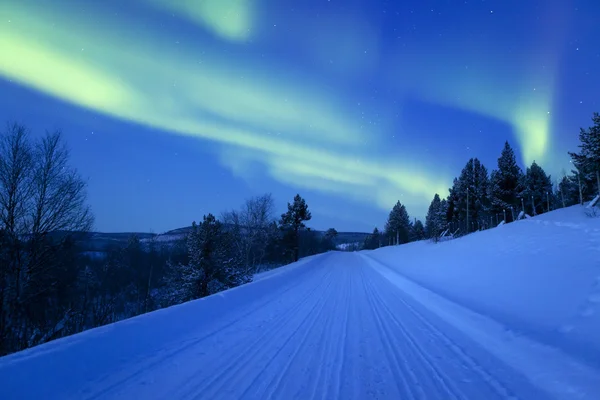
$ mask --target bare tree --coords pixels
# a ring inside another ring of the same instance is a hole
[[[48,133],[43,139],[36,144],[34,154],[34,172],[32,181],[33,197],[34,204],[31,208],[31,233],[35,235],[56,231],[89,232],[93,224],[93,218],[90,207],[86,205],[86,183],[73,168],[68,165],[70,153],[66,146],[61,140],[61,132]]]
[[[9,124],[6,130],[0,137],[0,228],[5,249],[0,285],[0,343],[4,344],[0,352],[15,350],[47,339],[63,326],[70,310],[61,306],[57,294],[71,283],[65,278],[69,273],[69,262],[65,257],[66,252],[73,251],[73,233],[90,231],[93,223],[93,217],[86,203],[86,182],[68,165],[69,152],[61,140],[60,132],[48,133],[38,141],[30,141],[28,129],[18,124]]]
[[[234,232],[236,239],[235,247],[244,261],[245,268],[247,273],[252,274],[257,273],[265,257],[268,244],[273,233],[274,209],[274,203],[271,193],[247,199],[239,211],[233,210],[222,214],[222,220]]]
[[[7,125],[6,133],[0,137],[0,227],[3,232],[3,238],[4,260],[2,260],[2,267],[0,294],[0,343],[4,343],[3,347],[10,346],[8,334],[10,333],[17,301],[19,299],[22,275],[23,249],[21,243],[21,236],[26,233],[24,227],[27,211],[27,203],[30,199],[31,189],[30,184],[33,158],[28,137],[29,132],[22,126],[15,124]],[[5,352],[5,348],[0,348],[0,352]]]

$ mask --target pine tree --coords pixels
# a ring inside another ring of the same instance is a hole
[[[438,240],[443,228],[442,223],[440,220],[441,206],[441,201],[439,196],[436,192],[434,198],[430,204],[426,218],[426,223],[425,228],[427,237],[436,241]]]
[[[409,242],[410,238],[411,222],[405,206],[398,201],[390,213],[385,228],[386,235],[391,242],[396,244],[400,244]]]
[[[379,248],[381,245],[381,235],[377,227],[375,227],[372,233],[373,234],[368,235],[364,242],[363,249],[368,250],[373,250]]]
[[[489,212],[490,208],[489,191],[490,186],[487,169],[477,158],[471,158],[461,172],[459,178],[454,180],[454,185],[450,192],[448,207],[452,206],[452,220],[459,223],[458,224],[462,232],[467,233],[487,226]]]
[[[412,225],[411,236],[411,241],[419,241],[425,239],[426,235],[425,232],[425,228],[423,224],[420,220],[415,220],[414,224]]]
[[[592,186],[592,192],[585,198],[593,197],[593,195],[600,193],[600,113],[594,113],[592,119],[594,125],[586,129],[581,128],[579,136],[580,144],[579,143],[580,153],[568,152],[577,170],[577,173],[581,174],[581,179],[587,184]]]
[[[512,222],[512,214],[508,211],[513,207],[514,212],[521,209],[520,194],[522,190],[520,184],[522,180],[523,173],[521,169],[517,164],[514,152],[507,141],[500,157],[498,160],[498,169],[492,172],[490,182],[490,188],[489,193],[491,209],[491,214],[502,214],[506,211],[507,222]]]
[[[440,207],[438,211],[437,216],[441,230],[441,234],[442,232],[449,228],[448,219],[447,219],[449,204],[447,200],[443,198],[440,202]]]
[[[562,179],[559,182],[557,189],[556,197],[558,202],[560,202],[560,206],[568,207],[574,205],[579,204],[580,201],[579,196],[579,186],[577,177],[575,173],[572,173],[570,176],[564,175]]]
[[[456,224],[458,221],[457,205],[458,201],[458,196],[457,192],[458,184],[458,178],[454,178],[452,187],[449,190],[449,194],[446,200],[447,204],[447,208],[446,221],[449,223]]]
[[[285,231],[288,231],[288,236],[294,257],[294,261],[298,261],[299,255],[299,239],[300,241],[299,231],[305,227],[304,222],[311,220],[312,216],[304,199],[298,194],[294,197],[294,201],[292,204],[288,203],[288,208],[287,212],[282,214],[280,224]]]
[[[243,259],[237,256],[234,246],[234,237],[211,213],[203,217],[203,222],[199,225],[192,223],[192,229],[187,238],[188,262],[173,268],[172,284],[181,288],[176,299],[171,300],[177,303],[204,297],[216,292],[243,284],[251,281],[253,277],[245,272]]]
[[[522,179],[522,189],[521,196],[523,197],[525,206],[525,211],[531,215],[535,215],[543,213],[548,210],[548,204],[550,200],[550,193],[552,193],[552,184],[551,177],[547,175],[543,169],[534,161],[531,166],[527,168],[526,173]]]

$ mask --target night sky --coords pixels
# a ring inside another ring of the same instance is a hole
[[[89,182],[89,198],[99,231],[166,231],[240,205],[248,197],[272,191],[279,214],[297,192],[304,197],[313,213],[312,228],[364,231],[383,226],[387,214],[398,199],[405,204],[411,217],[423,218],[434,193],[444,195],[470,157],[479,157],[491,171],[506,139],[514,146],[522,166],[535,160],[555,177],[570,164],[566,150],[576,150],[579,128],[590,126],[593,111],[600,111],[600,1],[540,0],[435,1],[327,0],[1,0],[0,7],[0,122],[16,121],[27,125],[36,134],[60,128],[72,152],[72,163]]]

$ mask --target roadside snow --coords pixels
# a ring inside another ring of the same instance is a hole
[[[366,252],[374,259],[415,282],[469,309],[490,317],[506,326],[516,335],[525,334],[533,339],[559,348],[600,367],[600,218],[587,217],[583,207],[574,206],[516,222],[498,228],[472,234],[460,239],[436,244],[426,241]]]
[[[560,398],[595,399],[600,390],[599,371],[565,354],[559,350],[536,342],[524,337],[516,336],[504,326],[493,320],[452,302],[441,296],[403,277],[399,273],[367,256],[363,255],[368,264],[383,276],[415,300],[418,304],[447,322],[472,339],[490,353],[524,375],[537,387],[545,391],[551,396],[556,396]]]

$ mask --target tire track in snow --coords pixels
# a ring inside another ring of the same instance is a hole
[[[487,373],[484,368],[468,355],[455,343],[434,326],[429,323],[430,322],[402,299],[400,300],[415,317],[419,318],[421,322],[429,328],[431,333],[439,342],[444,344],[455,353],[458,359],[462,361],[464,370],[475,372],[480,378],[494,390],[499,397],[504,398],[516,399],[517,397],[511,394],[507,387],[494,378],[491,374]],[[396,318],[396,322],[399,323],[399,322]]]
[[[239,310],[228,322],[219,321],[220,325],[216,328],[206,330],[203,326],[197,330],[201,333],[199,337],[191,338],[189,335],[177,345],[173,347],[173,343],[168,343],[165,347],[155,350],[153,354],[162,353],[161,355],[137,360],[134,364],[129,363],[117,371],[112,371],[108,374],[103,375],[90,382],[91,387],[86,386],[72,397],[77,400],[82,399],[93,400],[106,397],[112,393],[123,388],[152,371],[159,368],[166,362],[195,347],[200,343],[217,335],[259,312],[266,306],[270,305],[274,300],[298,289],[297,285],[290,284],[279,290],[275,291],[257,301],[257,304],[252,304]],[[313,258],[304,264],[304,268],[314,264],[317,260]],[[321,263],[326,262],[330,255],[319,255]],[[307,271],[309,275],[315,271]],[[101,389],[93,389],[99,385]],[[235,288],[232,290],[239,290],[243,288]]]
[[[379,334],[379,338],[385,348],[385,356],[388,362],[390,369],[394,376],[394,381],[396,384],[400,397],[407,400],[414,400],[420,398],[425,398],[425,394],[414,374],[402,367],[406,361],[397,351],[393,343],[393,338],[386,329],[380,315],[377,310],[373,297],[370,290],[367,286],[367,280],[364,274],[364,270],[362,268],[360,271],[363,282],[363,289],[367,294],[367,299],[374,317]],[[407,379],[405,375],[411,376],[413,380],[412,385]]]
[[[425,332],[419,324],[411,324],[411,330],[414,331],[420,327],[421,340],[416,340],[406,327],[408,323],[404,317],[404,322],[397,318],[391,310],[387,302],[375,288],[372,280],[367,278],[371,294],[374,298],[374,308],[381,318],[388,326],[389,331],[397,331],[400,335],[401,351],[405,356],[407,361],[418,374],[412,374],[414,381],[428,381],[427,390],[430,391],[434,388],[446,398],[457,400],[465,400],[469,398],[467,394],[460,390],[455,383],[455,377],[450,376],[441,368],[437,366],[449,355],[444,351],[440,354],[435,345],[439,338],[434,331]],[[433,339],[428,341],[429,349],[423,349],[423,344],[425,336],[423,333],[427,333],[429,337]],[[423,394],[421,398],[425,398],[430,397]],[[406,312],[402,314],[406,318]],[[448,368],[449,372],[454,370]],[[501,396],[502,399],[508,396]]]
[[[424,392],[422,381],[424,377],[430,377],[432,385],[428,388],[435,387],[446,396],[445,398],[456,400],[463,400],[464,396],[453,386],[450,379],[434,367],[426,352],[421,351],[419,345],[409,336],[404,328],[389,311],[389,309],[380,295],[375,288],[371,279],[367,277],[366,279],[370,294],[373,299],[373,309],[380,319],[390,337],[395,337],[390,333],[395,331],[401,335],[398,341],[398,346],[397,353],[402,355],[404,364],[409,366],[410,375],[414,383],[419,389],[419,398],[425,399],[427,397]]]
[[[176,360],[180,357],[184,357],[193,352],[199,346],[204,346],[209,339],[215,339],[229,329],[234,329],[243,321],[254,321],[257,315],[262,312],[277,300],[298,290],[298,285],[290,285],[283,290],[275,292],[257,304],[252,304],[253,308],[249,311],[237,316],[227,323],[215,328],[195,339],[189,341],[184,345],[178,346],[174,349],[170,349],[163,355],[133,371],[100,390],[88,396],[80,395],[76,398],[96,399],[116,396],[140,384],[139,380],[149,375],[153,375],[159,378],[171,372],[165,366],[172,360]],[[311,277],[318,283],[312,286],[311,281],[307,282],[308,290],[302,294],[301,299],[296,304],[309,300],[320,285],[326,283],[332,275],[328,270],[322,275],[315,275]],[[185,372],[185,376],[179,377],[179,381],[175,382],[177,389],[175,393],[179,392],[195,382],[191,376],[205,369],[207,365],[199,364]],[[173,398],[173,392],[169,391],[161,397],[159,392],[165,388],[158,388],[157,392],[152,392],[153,398],[162,398],[169,399]],[[219,356],[216,360],[211,360],[216,364],[209,367],[214,368],[224,359]],[[283,318],[291,314],[283,312],[277,315],[274,319]],[[241,348],[245,344],[237,342],[235,348]],[[185,377],[191,378],[182,382]],[[128,398],[127,394],[122,398]]]
[[[335,394],[329,396],[329,392],[339,393],[341,384],[341,379],[339,369],[344,365],[343,356],[343,348],[346,342],[346,331],[348,311],[350,304],[349,282],[351,277],[351,273],[348,269],[346,265],[335,264],[328,266],[336,271],[340,275],[336,281],[336,294],[328,305],[328,318],[324,320],[325,328],[321,336],[320,351],[318,351],[319,363],[313,362],[313,366],[319,365],[319,368],[314,368],[313,375],[316,375],[314,381],[309,384],[310,388],[305,396],[300,392],[296,394],[297,398],[318,399],[325,399],[340,398]]]
[[[451,358],[461,361],[462,369],[455,368],[451,365],[444,365],[443,371],[448,371],[447,378],[462,385],[460,390],[463,394],[470,386],[461,384],[466,381],[477,382],[484,382],[486,386],[470,387],[471,393],[465,393],[467,398],[475,396],[488,398],[517,399],[518,397],[506,384],[495,378],[495,374],[489,373],[484,366],[471,356],[458,343],[437,327],[426,317],[407,301],[402,290],[392,285],[374,269],[370,268],[376,279],[384,281],[380,288],[387,291],[397,304],[401,304],[402,311],[408,311],[409,315],[417,319],[413,323],[409,323],[406,318],[399,319],[396,313],[391,312],[390,302],[386,302],[390,319],[403,328],[407,335],[414,335],[415,329],[408,329],[408,326],[422,325],[432,337],[434,343],[446,350],[451,350],[447,357],[438,360],[442,364]],[[494,367],[501,370],[503,377],[509,371],[523,380],[521,375],[511,369],[507,370],[505,365],[498,360],[494,360]],[[533,389],[533,392],[537,398],[547,398],[544,394]],[[413,337],[414,348],[418,348],[420,341]],[[531,395],[533,388],[528,387],[524,392]],[[487,361],[492,356],[488,354]],[[408,317],[404,313],[402,317]],[[421,349],[426,353],[426,349]]]
[[[342,387],[342,382],[344,378],[343,372],[346,361],[346,351],[348,340],[348,323],[351,306],[351,274],[353,273],[350,266],[344,266],[343,270],[345,274],[345,278],[342,285],[343,289],[342,291],[344,299],[343,301],[344,307],[343,315],[344,315],[341,325],[342,338],[337,346],[336,355],[334,358],[334,367],[333,376],[329,386],[333,392],[332,396],[327,396],[330,390],[326,390],[324,398],[329,399],[338,399],[341,397]],[[332,343],[336,343],[335,338],[332,338]]]
[[[307,310],[306,316],[294,329],[291,336],[287,337],[287,341],[295,335],[307,318],[321,302],[321,297],[315,297],[315,293],[322,291],[321,296],[332,283],[332,275],[330,271],[322,280],[299,301],[280,315],[275,320],[269,321],[266,331],[257,338],[249,337],[237,347],[245,348],[239,355],[232,360],[226,358],[222,365],[212,365],[215,371],[220,371],[219,374],[199,382],[195,382],[193,387],[177,397],[195,399],[202,397],[209,398],[216,398],[208,394],[217,393],[227,384],[235,389],[235,375],[245,379],[248,373],[258,374],[254,369],[253,361],[277,347],[274,343],[280,343],[281,333],[285,333],[289,328],[289,324],[298,319],[298,315],[303,315],[302,311]],[[246,374],[242,373],[246,369]]]
[[[307,399],[315,399],[324,392],[328,376],[328,364],[331,363],[332,346],[335,341],[335,331],[337,315],[336,308],[331,306],[337,303],[341,290],[342,286],[338,277],[336,284],[335,296],[332,296],[332,301],[327,304],[328,308],[328,312],[322,322],[322,330],[318,341],[316,341],[318,345],[316,353],[310,365],[304,366],[309,372],[310,379],[307,383],[306,393],[305,395]],[[300,389],[296,393],[297,398],[302,398],[304,390]],[[337,265],[327,266],[333,270],[340,271]]]
[[[294,398],[303,399],[319,398],[328,399],[333,397],[327,395],[327,390],[335,380],[335,368],[339,366],[338,362],[340,358],[336,353],[336,348],[339,344],[339,339],[345,329],[344,320],[340,321],[336,318],[340,310],[344,316],[342,305],[348,307],[350,297],[349,288],[346,282],[351,276],[347,270],[339,265],[335,264],[325,267],[331,270],[335,277],[333,285],[323,289],[320,298],[320,307],[318,311],[313,310],[308,312],[299,330],[288,336],[283,344],[275,343],[277,350],[241,394],[232,392],[231,398],[289,399]],[[298,376],[304,377],[305,385],[298,385]],[[334,384],[334,389],[338,389],[338,384]],[[298,333],[303,330],[303,334]]]
[[[261,371],[240,398],[244,398],[248,393],[250,388],[256,383],[262,372],[266,371],[268,367],[271,367],[276,358],[281,355],[284,348],[288,346],[301,329],[306,329],[292,351],[284,365],[276,375],[262,389],[257,391],[256,396],[262,398],[283,398],[283,389],[282,380],[287,377],[290,370],[291,365],[297,360],[297,356],[305,349],[305,343],[313,332],[313,328],[322,318],[331,298],[334,297],[335,291],[327,291],[331,286],[330,284],[321,294],[318,299],[319,300],[315,307],[307,312],[297,329],[290,335],[285,340],[279,347],[278,351],[271,357],[267,365],[265,365]],[[320,306],[318,312],[313,312],[317,306]],[[249,398],[257,398],[252,396]],[[260,396],[257,395],[262,392]]]

